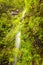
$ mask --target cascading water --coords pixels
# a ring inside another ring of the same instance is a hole
[[[16,35],[15,47],[19,49],[20,47],[20,40],[21,32],[19,31]]]
[[[17,31],[19,32],[16,34],[15,41],[15,46],[19,51],[20,46],[20,42],[21,40],[20,35],[21,37],[21,31]],[[21,25],[24,18],[25,12],[26,14],[26,9],[25,9],[22,14],[21,20],[22,18],[21,23]],[[14,65],[16,65],[17,61],[17,57],[15,55],[15,60]]]

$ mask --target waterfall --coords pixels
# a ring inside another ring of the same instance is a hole
[[[20,30],[16,35],[15,40],[15,49],[16,47],[19,51],[20,45],[20,43],[21,39],[20,41],[21,37],[20,39],[21,34]],[[17,61],[17,57],[15,55],[14,59],[15,59],[14,65],[16,65]]]
[[[21,40],[20,35],[21,37],[21,31],[18,31],[17,35],[16,33],[15,42],[15,46],[19,51],[20,46],[20,42]],[[22,12],[22,16],[21,18],[23,21],[24,17],[25,13],[26,13],[26,9]],[[17,61],[17,57],[15,55],[15,60],[14,65],[16,65]],[[22,21],[21,22],[22,24]]]

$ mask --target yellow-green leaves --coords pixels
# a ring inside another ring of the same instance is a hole
[[[31,16],[29,22],[29,26],[33,31],[35,33],[37,33],[39,29],[40,17],[36,17],[32,16],[32,18]]]
[[[35,65],[43,65],[43,55],[42,57],[43,53],[43,4],[42,0],[0,0],[0,65],[4,65],[8,64],[6,65],[10,64],[11,65],[15,60],[15,55],[17,58],[17,65],[32,65],[32,62],[34,64],[35,62]],[[15,47],[15,37],[18,32],[19,30],[21,33],[21,46],[20,51],[16,48]],[[14,11],[16,13],[17,11],[18,14],[14,14]],[[12,10],[13,14],[11,16],[11,12]],[[19,10],[19,13],[18,12]]]

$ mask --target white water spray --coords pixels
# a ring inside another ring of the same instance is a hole
[[[20,47],[20,40],[21,32],[19,31],[16,35],[15,46],[18,50]]]

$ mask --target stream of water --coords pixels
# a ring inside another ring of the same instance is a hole
[[[21,38],[20,39],[21,35],[21,31],[20,31],[16,34],[15,41],[15,46],[19,51],[20,46]],[[26,13],[26,9],[25,9],[22,14],[21,20],[22,19],[23,20],[25,13]],[[17,57],[15,55],[15,60],[14,65],[16,65],[17,61]],[[20,22],[22,23],[22,21]]]

